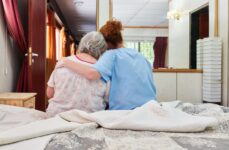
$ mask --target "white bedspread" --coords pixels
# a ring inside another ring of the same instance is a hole
[[[27,124],[34,121],[39,120],[46,119],[47,117],[46,113],[32,109],[25,108],[21,107],[18,107],[6,105],[0,105],[0,133],[3,131],[5,131],[13,128]]]
[[[107,111],[103,111],[92,113],[88,113],[78,110],[74,110],[66,112],[59,114],[63,119],[73,122],[82,123],[80,124],[88,123],[92,123],[94,122],[101,126],[105,128],[112,129],[121,129],[149,131],[177,132],[199,132],[204,130],[209,127],[217,126],[217,121],[215,118],[209,117],[196,116],[190,115],[172,107],[164,102],[164,105],[154,101],[150,101],[141,107],[137,108],[134,110],[123,110]]]
[[[88,113],[78,110],[74,110],[60,114],[54,118],[52,118],[45,120],[39,121],[9,130],[5,132],[0,133],[0,145],[12,143],[17,142],[24,140],[38,137],[59,132],[63,132],[72,130],[80,126],[84,126],[84,124],[92,123],[96,123],[104,128],[115,129],[145,130],[154,131],[184,132],[197,132],[205,130],[208,127],[212,127],[217,125],[217,121],[216,118],[195,116],[189,115],[177,109],[175,109],[169,105],[161,105],[156,102],[152,101],[145,104],[145,105],[134,110],[122,111],[124,110],[108,111],[102,111],[94,113]]]
[[[44,120],[37,121],[18,127],[14,128],[5,132],[1,132],[0,135],[0,145],[5,144],[7,144],[17,142],[24,140],[30,139],[43,136],[61,132],[65,132],[70,131],[77,128],[80,124],[66,121],[58,116]]]
[[[49,135],[41,137],[31,139],[11,144],[0,146],[0,150],[32,150],[30,149],[35,150],[44,150],[46,146],[55,134],[50,134],[52,135]]]

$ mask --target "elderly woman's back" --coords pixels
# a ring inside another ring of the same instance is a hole
[[[109,87],[106,83],[101,80],[94,81],[86,79],[86,78],[66,68],[59,68],[54,70],[48,82],[48,86],[54,89],[54,93],[51,99],[49,99],[49,105],[46,111],[49,116],[53,116],[59,113],[73,109],[77,109],[89,112],[93,112],[97,111],[104,110],[106,106],[106,100],[108,96]],[[105,41],[101,43],[101,40],[98,41],[99,47],[96,43],[96,40],[90,43],[87,39],[83,38],[79,48],[81,52],[75,56],[70,56],[66,58],[70,60],[88,65],[91,65],[97,61],[91,61],[95,58],[101,56],[98,50],[104,49],[104,46],[100,46],[105,43]],[[92,51],[88,51],[89,49],[93,49]]]

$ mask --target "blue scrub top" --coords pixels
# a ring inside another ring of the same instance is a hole
[[[130,110],[135,108],[141,106],[151,100],[156,100],[156,89],[153,80],[152,73],[152,69],[151,65],[142,54],[133,49],[125,48],[118,48],[120,49],[110,50],[105,52],[98,61],[93,67],[101,74],[101,78],[106,82],[111,81],[110,93],[109,98],[109,110]]]

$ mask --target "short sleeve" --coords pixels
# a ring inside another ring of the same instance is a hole
[[[47,84],[49,87],[54,87],[55,83],[54,82],[54,72],[56,71],[53,71],[51,75]]]
[[[106,83],[107,82],[111,80],[112,72],[114,64],[115,53],[114,52],[110,50],[110,51],[105,52],[101,57],[96,64],[93,65],[93,66],[101,75],[102,81],[103,79]]]

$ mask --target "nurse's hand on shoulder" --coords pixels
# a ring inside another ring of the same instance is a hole
[[[56,64],[55,69],[61,68],[64,67],[64,61],[67,59],[64,57],[59,60],[58,61]]]
[[[71,65],[72,66],[76,64],[72,61],[64,57],[65,58],[60,59],[57,64],[56,63],[55,69],[65,67],[71,69]]]

